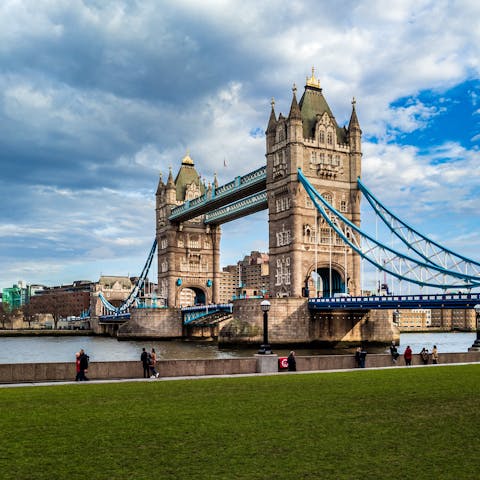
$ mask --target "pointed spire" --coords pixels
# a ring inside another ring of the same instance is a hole
[[[358,119],[356,112],[356,107],[355,109],[356,102],[355,97],[353,97],[352,102],[352,111],[349,123],[348,130],[350,131],[353,129],[359,129],[360,131],[360,127]]]
[[[271,105],[271,112],[267,128],[266,133],[273,133],[275,130],[277,121],[275,112],[274,108],[275,104],[274,98],[272,96]]]
[[[289,116],[289,120],[301,120],[301,112],[296,98],[296,94],[297,88],[295,84],[293,84],[293,89],[292,87],[293,95]]]
[[[167,182],[167,188],[175,188],[175,184],[173,179],[172,168],[173,167],[169,166],[169,174]]]
[[[162,171],[161,173],[160,171],[159,176],[159,180],[157,188],[156,195],[160,195],[162,190],[165,185],[163,181]]]
[[[217,174],[215,171],[214,175],[214,179],[213,184],[216,190],[218,187],[218,183]]]

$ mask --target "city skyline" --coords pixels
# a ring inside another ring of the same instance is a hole
[[[473,2],[390,1],[387,11],[381,1],[326,3],[299,1],[279,10],[274,2],[180,2],[157,9],[157,2],[106,2],[101,4],[61,1],[28,6],[23,2],[10,2],[0,6],[1,33],[0,156],[1,161],[0,288],[22,281],[52,285],[84,279],[96,281],[100,275],[139,275],[155,235],[155,193],[160,171],[166,179],[170,165],[175,174],[187,149],[207,184],[217,172],[220,185],[259,167],[265,163],[265,132],[270,111],[270,99],[274,96],[276,113],[288,114],[294,82],[300,94],[313,66],[338,125],[348,124],[353,96],[363,134],[362,179],[391,210],[432,238],[469,257],[479,259],[478,148],[480,133],[479,31],[475,24],[480,8]],[[266,211],[222,226],[221,265],[234,264],[252,250],[269,251]],[[364,213],[361,224],[372,228],[372,218]]]

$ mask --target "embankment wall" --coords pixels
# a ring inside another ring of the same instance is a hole
[[[157,368],[161,377],[172,377],[218,375],[253,374],[262,371],[259,366],[259,356],[230,359],[164,360],[158,361]],[[69,381],[75,379],[75,364],[71,362],[59,363],[0,364],[0,383],[30,383],[56,381]],[[141,378],[143,374],[142,364],[137,361],[124,361],[122,362],[91,362],[88,371],[88,377],[93,380],[112,379],[126,379]],[[350,369],[355,367],[354,355],[320,355],[318,356],[297,356],[297,371],[313,371]],[[471,363],[480,362],[480,352],[466,352],[464,353],[446,353],[440,354],[440,364]],[[392,366],[392,361],[390,355],[382,354],[367,355],[366,367],[383,367]],[[419,355],[414,355],[412,363],[417,366],[422,364]],[[402,366],[404,362],[401,356],[397,365]]]

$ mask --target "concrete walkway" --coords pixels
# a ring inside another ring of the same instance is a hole
[[[176,377],[144,378],[119,379],[97,380],[90,380],[86,382],[66,381],[38,382],[33,382],[9,384],[0,384],[0,388],[38,387],[45,386],[74,385],[109,384],[116,383],[139,382],[154,382],[165,381],[188,380],[197,380],[223,378],[233,378],[280,375],[324,374],[346,372],[357,372],[377,370],[428,368],[436,368],[457,366],[466,365],[479,365],[480,362],[464,362],[460,363],[417,365],[407,366],[399,365],[395,365],[384,367],[377,367],[365,368],[321,370],[307,371],[268,373],[235,374],[223,375],[181,376]]]

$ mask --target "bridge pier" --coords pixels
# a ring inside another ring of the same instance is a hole
[[[339,310],[319,311],[312,313],[308,310],[307,300],[302,298],[272,298],[269,314],[269,341],[271,345],[286,345],[319,346],[330,347],[356,345],[360,344],[387,345],[394,339],[397,343],[399,339],[399,331],[393,324],[393,310],[369,310],[355,311]],[[233,319],[221,324],[218,339],[220,344],[260,345],[263,337],[263,317],[259,298],[233,301]]]

